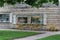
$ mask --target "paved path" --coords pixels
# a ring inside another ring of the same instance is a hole
[[[60,31],[56,32],[47,32],[47,30],[45,34],[40,34],[33,36],[23,38],[15,39],[13,40],[34,40],[45,37],[57,34],[60,34]]]

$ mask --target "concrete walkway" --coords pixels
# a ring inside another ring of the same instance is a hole
[[[47,32],[47,30],[45,34],[40,34],[33,36],[23,38],[15,39],[13,40],[35,40],[41,38],[42,38],[53,35],[58,34],[60,34],[60,31],[56,32]]]

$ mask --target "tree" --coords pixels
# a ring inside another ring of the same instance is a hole
[[[42,5],[42,3],[47,3],[48,1],[51,2],[53,1],[53,5],[54,4],[58,5],[58,0],[0,0],[0,7],[3,7],[5,3],[13,5],[17,3],[25,3],[32,6],[33,7],[41,7]]]

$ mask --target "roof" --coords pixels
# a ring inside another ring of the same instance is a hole
[[[25,4],[17,4],[10,8],[19,9],[31,8],[31,6],[27,4],[23,3]]]

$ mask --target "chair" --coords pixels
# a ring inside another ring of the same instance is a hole
[[[42,25],[38,24],[34,24],[33,26],[33,30],[38,30],[42,29]]]
[[[28,24],[28,27],[31,31],[32,29],[32,24]]]
[[[55,24],[47,24],[47,27],[46,27],[48,31],[55,31],[59,30],[59,27]]]
[[[27,24],[23,24],[22,28],[23,26],[23,30],[25,30],[27,26],[25,25]]]
[[[16,24],[16,28],[19,28],[19,24]]]

